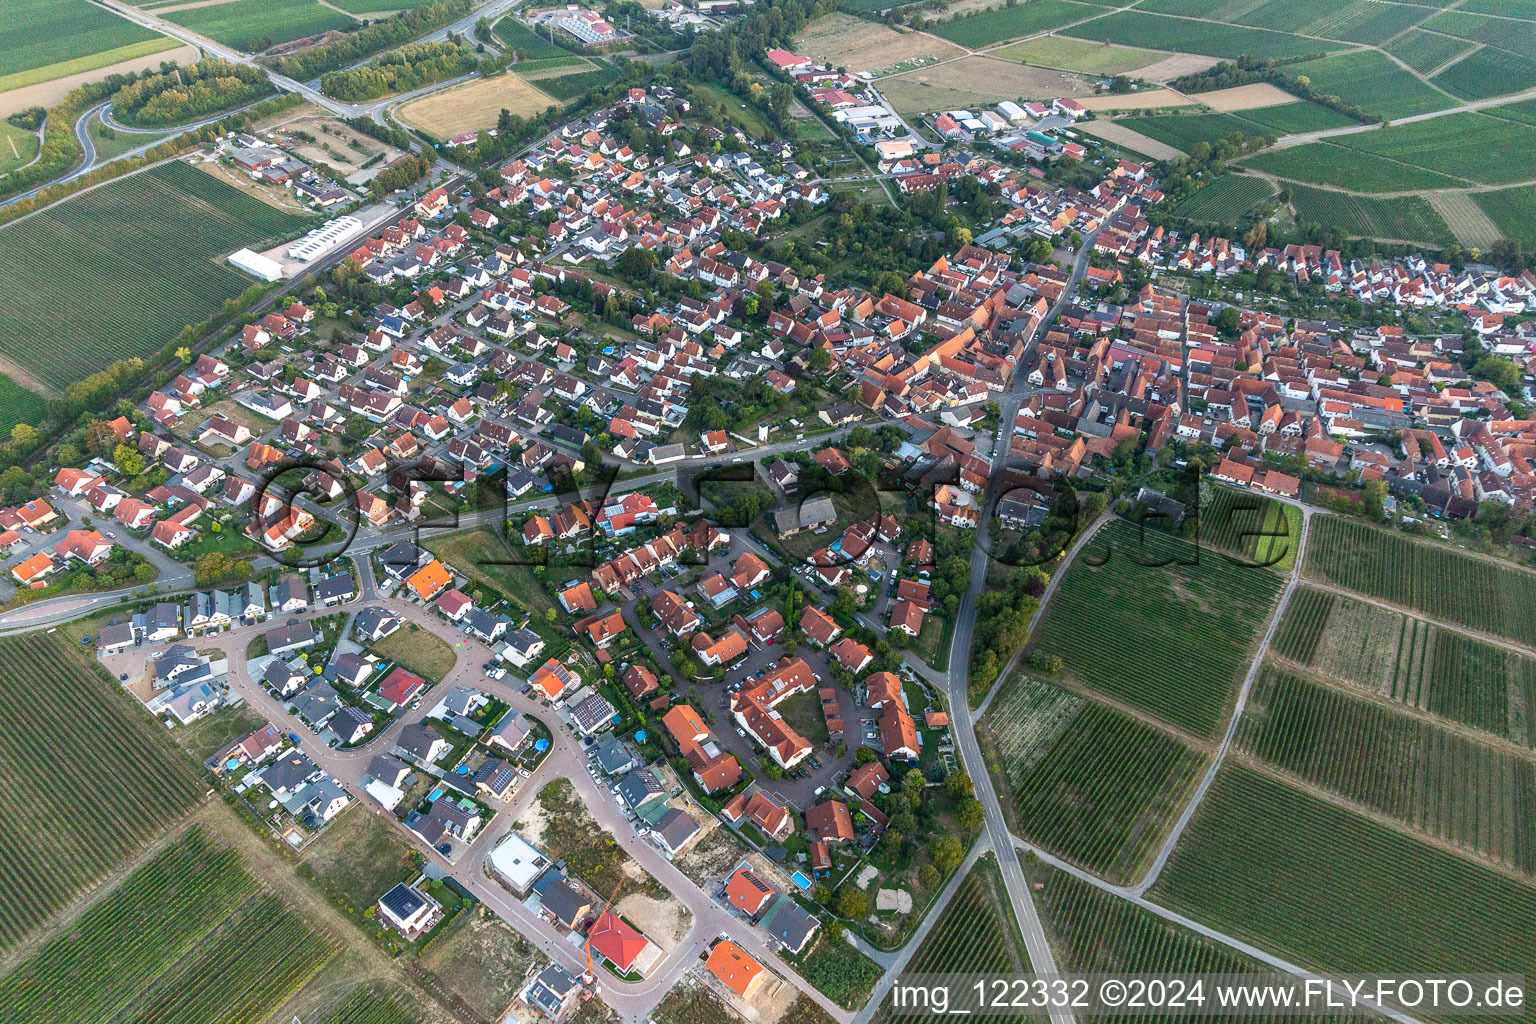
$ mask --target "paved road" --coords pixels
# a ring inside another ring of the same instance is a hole
[[[1000,852],[1010,849],[1013,839],[979,747],[969,709],[969,662],[976,621],[976,605],[992,563],[988,541],[989,516],[983,513],[974,546],[970,584],[957,612],[949,661],[949,690],[952,732],[963,761],[968,767],[985,814],[984,831],[992,847]],[[999,856],[999,868],[1029,955],[1032,971],[1048,976],[1058,973],[1054,956],[1017,858]],[[1002,400],[992,478],[988,491],[988,502],[995,502],[1015,419],[1027,388],[1021,374]],[[1097,230],[1085,237],[1066,288],[1036,330],[1036,336],[1055,319],[1061,308],[1075,296],[1077,286],[1085,275]],[[1051,1011],[1052,1024],[1072,1024],[1074,1017],[1065,1007]]]
[[[606,1001],[627,1021],[642,1024],[665,995],[718,936],[728,936],[819,1004],[841,1024],[851,1024],[853,1015],[830,1001],[778,957],[764,932],[744,922],[716,902],[633,830],[607,791],[589,776],[582,747],[556,711],[523,695],[515,682],[486,679],[479,666],[491,657],[491,648],[464,635],[421,605],[396,598],[378,598],[366,559],[360,559],[360,597],[350,608],[372,605],[384,606],[439,637],[455,651],[456,665],[417,709],[404,714],[358,749],[333,750],[316,742],[311,731],[251,677],[244,654],[249,641],[271,627],[271,621],[196,640],[199,649],[220,648],[230,660],[229,682],[251,707],[284,730],[305,737],[304,750],[322,768],[347,787],[362,805],[349,813],[378,812],[376,805],[360,791],[367,764],[375,755],[388,752],[408,722],[422,720],[450,686],[462,683],[497,697],[520,712],[535,715],[551,728],[553,748],[532,779],[523,783],[493,821],[466,847],[457,847],[446,858],[407,832],[410,841],[553,959],[580,975],[586,968],[585,951],[490,878],[485,864],[494,845],[509,831],[520,811],[549,780],[568,777],[597,824],[612,834],[618,844],[693,913],[687,932],[642,982],[624,982],[602,969],[594,975]],[[150,652],[164,649],[162,644],[102,659],[112,674],[140,672]],[[304,618],[334,613],[337,609],[319,609]]]

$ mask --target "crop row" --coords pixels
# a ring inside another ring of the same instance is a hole
[[[0,982],[0,1023],[13,1024],[97,1024],[144,989],[247,899],[255,884],[234,852],[213,847],[199,829],[193,828],[130,876],[108,895],[90,907],[66,933],[46,945]]]
[[[186,325],[204,320],[249,285],[249,279],[222,264],[222,256],[242,246],[260,247],[269,239],[296,231],[305,221],[276,210],[205,173],[178,161],[109,183],[8,227],[0,237],[0,276],[29,301],[0,304],[0,352],[61,389],[118,359],[154,353]]]
[[[1315,536],[1307,554],[1307,573],[1341,587],[1407,607],[1442,621],[1501,636],[1536,647],[1536,574],[1414,540],[1339,517],[1327,516],[1314,522]]]
[[[1528,746],[1536,746],[1536,723],[1527,711],[1536,707],[1536,659],[1408,615],[1304,586],[1292,598],[1272,646],[1275,653],[1324,675],[1367,689],[1392,699]]]
[[[1266,666],[1256,683],[1238,733],[1237,744],[1252,755],[1348,799],[1396,819],[1435,838],[1503,862],[1528,874],[1536,870],[1536,765],[1504,749],[1497,749],[1379,703]]]
[[[966,876],[908,966],[908,971],[920,973],[986,973],[1010,975],[1029,972],[1030,967],[995,865],[990,859],[979,859]],[[998,1015],[979,1015],[966,1018],[986,1023],[1019,1019]]]
[[[1182,200],[1171,210],[1174,215],[1202,223],[1235,224],[1243,215],[1274,196],[1275,190],[1265,179],[1252,175],[1227,174]]]
[[[1452,234],[1444,219],[1422,196],[1402,196],[1387,198],[1354,195],[1336,191],[1293,185],[1288,189],[1290,201],[1298,220],[1341,229],[1350,236],[1435,244],[1445,244],[1452,240]]]
[[[1012,788],[1023,836],[1115,882],[1129,881],[1165,833],[1170,820],[1201,769],[1203,759],[1174,736],[1093,701],[1085,703],[1046,756]]]
[[[1226,933],[1262,937],[1265,947],[1304,965],[1337,972],[1420,973],[1454,965],[1459,972],[1525,973],[1536,959],[1536,935],[1528,925],[1536,916],[1535,888],[1230,761],[1219,774],[1150,897]]]
[[[188,808],[202,792],[194,774],[153,721],[127,700],[96,666],[88,666],[62,636],[32,636],[0,640],[0,720],[26,724],[9,730],[0,748],[0,776],[8,781],[6,796],[0,803],[0,829],[7,837],[8,855],[0,858],[0,945],[10,945],[164,829],[164,822]]]
[[[417,1024],[417,1018],[401,1006],[397,1000],[388,995],[375,992],[364,986],[360,986],[326,1019],[325,1024]]]
[[[122,1018],[123,1024],[201,1024],[210,1020],[230,1024],[241,1019],[261,1020],[334,955],[333,947],[287,909],[276,895],[264,894],[227,919],[217,933],[184,958],[136,1002],[133,1015]]]
[[[1237,681],[1249,658],[1256,634],[1280,587],[1279,575],[1237,565],[1225,557],[1203,554],[1192,543],[1149,529],[1142,535],[1130,523],[1114,522],[1099,534],[1110,558],[1102,565],[1092,565],[1086,556],[1073,561],[1036,635],[1037,651],[1062,658],[1067,668],[1086,684],[1151,713],[1165,721],[1201,736],[1213,735],[1226,714]]]
[[[1214,489],[1210,501],[1200,511],[1200,542],[1234,556],[1246,564],[1266,567],[1288,573],[1294,564],[1295,551],[1301,540],[1301,513],[1295,507],[1253,492],[1222,487]]]

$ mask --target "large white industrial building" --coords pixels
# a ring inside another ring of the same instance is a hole
[[[289,246],[287,253],[289,257],[307,263],[330,251],[336,247],[345,239],[363,228],[361,220],[351,216],[343,216],[334,219],[313,230]]]
[[[284,275],[281,264],[247,248],[243,248],[229,255],[228,260],[233,266],[266,282],[274,282],[282,279]]]

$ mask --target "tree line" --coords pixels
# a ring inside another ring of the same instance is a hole
[[[352,102],[374,99],[393,92],[406,92],[465,74],[475,69],[476,61],[472,54],[455,43],[451,41],[409,44],[381,55],[371,63],[358,67],[328,72],[321,77],[320,88],[327,95],[340,100]]]
[[[401,12],[390,18],[375,22],[357,31],[345,34],[330,42],[267,60],[272,68],[285,76],[303,81],[385,49],[407,43],[467,15],[472,8],[472,0],[442,0]]]
[[[123,86],[111,95],[114,119],[135,126],[178,125],[252,102],[275,91],[264,70],[209,57],[183,68],[173,67],[167,71]]]

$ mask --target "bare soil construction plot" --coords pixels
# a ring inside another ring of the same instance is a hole
[[[979,56],[971,56],[930,69],[908,73],[882,80],[879,87],[899,113],[919,113],[1015,100],[1046,99],[1065,96],[1084,97],[1091,95],[1092,89],[1080,76]]]
[[[1176,148],[1143,135],[1120,123],[1104,120],[1095,120],[1076,126],[1076,130],[1081,131],[1113,144],[1123,146],[1151,158],[1162,160],[1176,159],[1184,155]]]
[[[916,32],[900,32],[889,27],[843,14],[835,14],[806,28],[795,39],[795,52],[805,54],[834,67],[844,67],[851,72],[886,69],[920,57],[942,59],[959,56],[964,52],[961,48],[936,37]]]
[[[1120,94],[1108,94],[1083,98],[1078,101],[1088,109],[1096,111],[1121,110],[1141,110],[1188,106],[1194,105],[1196,101],[1171,89],[1154,89],[1136,93]]]
[[[6,91],[0,93],[0,117],[36,106],[52,108],[70,92],[84,83],[99,81],[110,75],[134,73],[152,69],[158,70],[162,61],[174,61],[183,66],[196,61],[200,55],[196,47],[185,45],[172,50],[164,50],[127,60],[110,66],[69,75]]]
[[[1189,54],[1174,54],[1154,64],[1141,68],[1137,73],[1137,77],[1153,82],[1167,82],[1188,74],[1193,74],[1213,67],[1219,62],[1218,58]]]
[[[1279,105],[1298,101],[1297,97],[1269,83],[1257,83],[1196,94],[1194,98],[1217,111],[1224,112],[1239,111]]]
[[[396,111],[398,118],[436,137],[449,138],[459,134],[490,129],[496,125],[500,110],[507,109],[510,113],[525,117],[535,115],[550,106],[561,106],[557,101],[515,74],[505,73],[491,78],[481,79],[409,102]]]
[[[344,175],[350,183],[364,182],[401,154],[399,150],[350,128],[337,119],[318,117],[297,120],[284,127],[290,130],[296,130],[314,138],[314,143],[295,138],[293,152],[306,162],[328,164]],[[371,164],[365,172],[364,164]]]

